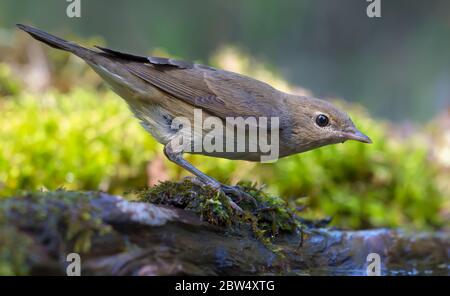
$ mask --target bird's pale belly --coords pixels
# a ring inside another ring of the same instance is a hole
[[[249,137],[244,138],[244,144],[238,149],[236,133],[230,135],[230,131],[224,128],[220,134],[215,133],[211,135],[211,130],[203,129],[196,131],[192,121],[190,127],[185,129],[185,127],[179,128],[178,124],[173,124],[174,115],[159,104],[145,103],[141,101],[127,101],[132,111],[140,121],[142,126],[159,142],[165,145],[172,141],[176,145],[183,143],[183,152],[188,153],[237,160],[260,161],[261,153],[257,143],[250,147]],[[231,145],[232,147],[226,147]]]

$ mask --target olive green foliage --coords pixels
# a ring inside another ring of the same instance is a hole
[[[145,187],[147,182],[146,165],[157,156],[162,157],[161,146],[142,128],[121,99],[110,91],[99,85],[98,79],[89,84],[92,70],[82,70],[67,61],[58,68],[60,73],[70,73],[72,68],[77,68],[76,73],[84,73],[83,85],[67,88],[68,81],[80,81],[73,77],[65,76],[65,86],[33,94],[23,85],[17,84],[17,76],[13,75],[6,64],[0,64],[0,196],[5,197],[13,195],[19,190],[56,189],[60,187],[77,190],[103,190],[119,194]],[[424,131],[418,128],[413,136],[401,137],[390,124],[373,118],[359,106],[344,105],[358,127],[372,138],[374,145],[352,142],[324,147],[316,150],[282,159],[273,164],[261,164],[188,155],[187,159],[207,173],[223,182],[234,183],[244,180],[266,185],[265,191],[275,196],[280,196],[294,206],[307,206],[302,215],[313,218],[333,217],[332,224],[340,227],[355,228],[380,227],[384,226],[426,228],[443,226],[443,219],[441,215],[448,193],[439,189],[436,164],[429,160],[429,143],[425,140]],[[217,223],[229,220],[218,204],[219,197],[211,196],[201,205],[222,214],[206,219]],[[170,177],[175,180],[188,175],[186,171],[166,161],[165,164]],[[259,66],[262,78],[277,85],[285,85],[263,66]],[[244,67],[237,69],[244,73],[250,72]],[[251,72],[252,76],[259,78],[260,73]],[[221,61],[228,61],[230,57],[223,57]],[[196,207],[192,197],[190,206]],[[240,56],[235,57],[237,61],[242,60]]]

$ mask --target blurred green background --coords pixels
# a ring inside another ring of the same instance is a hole
[[[203,170],[222,181],[251,180],[266,184],[269,192],[283,196],[296,207],[307,206],[302,215],[318,218],[333,215],[333,225],[349,228],[389,227],[440,228],[448,226],[450,211],[450,28],[450,1],[382,1],[382,18],[370,19],[365,15],[367,2],[357,0],[329,1],[233,1],[141,1],[81,0],[82,18],[68,18],[65,13],[68,2],[61,0],[32,1],[1,0],[0,9],[0,196],[10,196],[21,190],[54,189],[61,187],[79,190],[102,190],[119,194],[169,179],[180,179],[188,173],[164,160],[160,146],[139,125],[123,101],[111,92],[91,70],[78,59],[39,44],[13,27],[15,23],[31,24],[48,31],[85,44],[99,44],[129,51],[198,61],[249,75],[268,82],[280,89],[302,94],[311,94],[333,100],[347,109],[357,125],[374,140],[374,144],[347,143],[323,148],[281,160],[274,164],[258,164],[193,156],[187,157]]]

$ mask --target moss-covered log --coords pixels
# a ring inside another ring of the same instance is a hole
[[[382,269],[384,274],[449,274],[450,234],[445,232],[429,233],[408,233],[385,229],[362,231],[344,231],[302,226],[291,221],[292,215],[287,211],[278,210],[267,216],[260,214],[275,208],[273,200],[264,201],[272,206],[251,212],[247,217],[233,217],[211,196],[205,199],[205,191],[196,197],[203,201],[195,205],[175,198],[183,188],[195,193],[200,188],[170,187],[168,183],[142,195],[146,201],[133,202],[103,193],[85,193],[62,191],[36,193],[0,200],[0,274],[65,274],[67,254],[75,252],[81,255],[81,275],[216,275],[309,274],[365,274],[368,253],[378,253],[381,257]],[[167,204],[168,200],[182,204],[182,209]],[[159,206],[148,201],[159,202]],[[208,213],[206,205],[211,206]]]

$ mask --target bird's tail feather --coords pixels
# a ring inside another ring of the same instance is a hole
[[[17,27],[31,35],[35,39],[44,43],[54,48],[55,48],[71,52],[80,57],[84,59],[88,59],[92,55],[93,51],[89,49],[79,45],[73,42],[67,41],[61,38],[55,36],[33,27],[21,24],[17,24]]]

